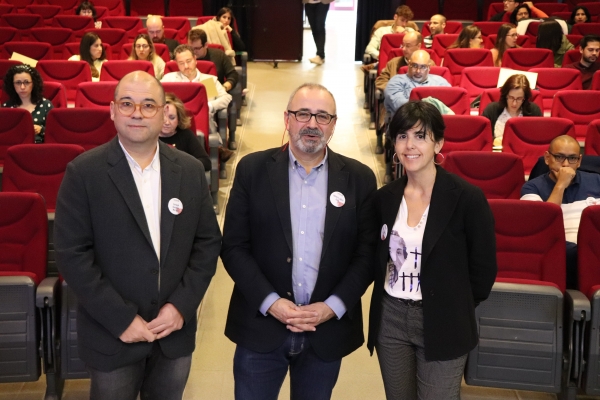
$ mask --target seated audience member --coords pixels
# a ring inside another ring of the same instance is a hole
[[[448,87],[452,86],[443,77],[429,73],[430,63],[430,55],[424,50],[413,51],[410,61],[407,74],[401,74],[393,76],[388,83],[384,93],[385,96],[384,101],[388,120],[393,116],[398,108],[409,101],[410,94],[413,88],[418,87],[433,86]]]
[[[209,109],[209,121],[212,132],[217,132],[217,127],[215,117],[217,111],[227,108],[232,99],[232,97],[224,88],[218,80],[216,76],[201,73],[197,68],[197,62],[191,46],[187,45],[179,45],[175,50],[175,60],[180,71],[165,74],[161,82],[201,82],[209,79],[213,81],[217,90],[217,96],[208,100]],[[219,152],[229,152],[229,150],[225,149],[221,146]],[[222,140],[219,134],[218,135],[220,143]]]
[[[572,26],[578,23],[592,23],[591,15],[588,9],[584,6],[576,6],[572,12],[570,18],[568,22],[569,28],[570,33]]]
[[[87,32],[82,38],[80,42],[80,54],[71,56],[68,61],[85,61],[90,65],[92,81],[97,82],[99,81],[102,65],[106,60],[106,53],[99,36],[92,32]]]
[[[133,43],[133,48],[129,60],[137,60],[150,61],[153,66],[155,77],[159,80],[163,78],[165,67],[165,61],[161,57],[157,55],[152,41],[147,34],[138,34]]]
[[[231,9],[227,7],[222,7],[217,13],[216,17],[215,17],[217,21],[221,22],[221,23],[227,32],[231,33],[232,46],[234,51],[239,52],[246,50],[245,45],[241,38],[239,34],[235,29],[235,23],[234,25],[235,18]]]
[[[549,168],[549,173],[537,177],[525,183],[521,191],[521,200],[527,200],[552,202],[562,207],[567,245],[567,289],[577,289],[577,232],[582,211],[589,204],[596,203],[587,199],[591,197],[595,199],[600,199],[600,175],[593,173],[578,170],[581,163],[580,147],[576,139],[566,135],[561,135],[553,140],[544,155],[544,159]]]
[[[501,67],[502,63],[502,58],[504,53],[506,49],[511,48],[518,48],[517,42],[518,34],[515,25],[511,24],[504,24],[499,28],[494,48],[491,49],[494,66]]]
[[[382,37],[386,34],[410,32],[416,30],[406,25],[415,16],[408,6],[404,5],[398,7],[393,17],[393,24],[390,26],[384,26],[377,29],[373,34],[370,41],[365,50],[365,53],[370,55],[375,60],[379,60],[379,53]]]
[[[430,35],[423,38],[424,43],[426,48],[431,48],[433,41],[433,37],[438,34],[444,34],[444,30],[446,26],[446,18],[440,14],[436,14],[431,17],[429,24]]]
[[[188,34],[188,45],[192,47],[196,60],[210,61],[214,63],[217,71],[217,77],[219,81],[223,86],[227,92],[231,91],[236,85],[239,78],[234,66],[224,52],[219,49],[209,48],[207,45],[207,34],[201,29],[191,29]]]
[[[566,68],[573,68],[577,69],[581,72],[583,89],[586,90],[590,89],[594,73],[600,69],[600,63],[598,59],[600,52],[600,35],[586,35],[581,39],[580,44],[581,59],[574,63],[565,65]]]
[[[557,21],[550,20],[541,23],[538,28],[536,47],[550,49],[554,55],[554,66],[558,68],[562,66],[564,55],[567,51],[574,49],[573,45],[566,37],[561,26]]]
[[[165,37],[164,25],[160,16],[154,15],[149,15],[146,24],[147,32],[153,43],[157,43],[166,44],[169,50],[170,55],[170,59],[174,59],[174,50],[179,44],[176,40]]]
[[[96,29],[100,29],[102,25],[102,21],[97,21],[97,14],[94,6],[92,2],[88,1],[82,1],[84,2],[80,3],[75,12],[76,15],[92,17],[94,21]]]
[[[216,44],[223,46],[226,55],[229,57],[232,64],[235,65],[235,51],[233,50],[227,34],[227,30],[221,21],[214,18],[202,24],[197,25],[192,28],[192,30],[201,30],[205,32],[207,37],[207,43]]]
[[[477,26],[473,25],[469,25],[460,32],[459,36],[455,42],[448,46],[448,49],[457,48],[482,48],[483,40],[482,34],[480,30]]]
[[[491,17],[489,21],[497,21],[510,22],[512,13],[516,9],[518,5],[522,4],[526,4],[530,10],[528,18],[534,17],[537,18],[548,18],[548,15],[533,5],[532,1],[524,1],[526,2],[511,0],[504,0],[504,10],[501,12]]]
[[[36,143],[42,143],[44,138],[46,117],[48,113],[53,107],[52,103],[43,97],[43,81],[38,71],[26,64],[12,66],[4,76],[4,91],[10,99],[2,105],[2,107],[15,108],[21,108],[31,112],[33,121]]]
[[[538,106],[530,101],[532,96],[529,82],[525,75],[519,74],[515,74],[508,78],[500,90],[500,100],[497,102],[493,102],[487,105],[482,115],[490,120],[494,140],[493,142],[494,146],[501,146],[505,125],[509,118],[527,116],[543,116],[542,112]]]
[[[197,135],[189,129],[191,125],[191,117],[187,115],[183,102],[174,93],[165,93],[166,103],[164,121],[161,132],[159,136],[160,141],[187,153],[195,157],[203,164],[205,171],[210,171],[211,167],[211,161],[202,144],[201,144]]]

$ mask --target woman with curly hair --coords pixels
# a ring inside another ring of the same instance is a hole
[[[452,44],[447,49],[456,48],[482,48],[483,39],[482,34],[480,30],[477,26],[473,25],[469,25],[462,30],[459,35],[458,39]]]
[[[165,61],[157,55],[152,41],[147,34],[138,34],[133,43],[133,48],[129,60],[137,60],[150,61],[153,65],[155,77],[159,80],[163,78],[165,66]]]
[[[100,29],[102,25],[102,21],[97,21],[97,13],[94,6],[92,2],[88,1],[84,1],[80,3],[75,12],[76,15],[92,17],[94,21],[96,29]]]
[[[491,49],[494,66],[501,67],[503,54],[507,48],[518,48],[517,42],[518,34],[515,25],[511,24],[504,24],[499,28],[494,48]]]
[[[90,65],[92,80],[96,82],[99,81],[102,65],[106,60],[106,53],[99,36],[92,32],[87,32],[82,38],[80,44],[80,55],[74,55],[68,59],[71,61],[85,61]]]
[[[500,90],[500,100],[487,105],[482,115],[490,120],[494,140],[493,142],[494,146],[501,146],[505,125],[510,118],[528,116],[543,116],[542,112],[536,104],[531,102],[532,94],[528,79],[525,75],[519,74],[515,74],[508,78]]]
[[[16,108],[22,108],[30,112],[32,116],[34,127],[36,143],[42,143],[44,135],[46,117],[48,113],[53,107],[52,103],[43,97],[43,81],[38,71],[26,64],[12,66],[6,74],[4,78],[4,92],[9,96],[9,100],[1,106],[3,107]]]
[[[191,117],[187,115],[184,104],[174,93],[166,93],[165,96],[166,101],[164,123],[159,138],[162,142],[174,147],[191,155],[198,159],[203,165],[206,171],[211,171],[211,160],[199,140],[196,134],[190,130],[191,122]]]

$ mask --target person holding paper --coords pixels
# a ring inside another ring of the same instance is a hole
[[[500,90],[500,100],[497,102],[493,102],[487,105],[482,115],[490,119],[494,142],[494,146],[501,146],[505,125],[509,118],[527,116],[543,116],[542,112],[538,106],[530,101],[532,96],[529,81],[525,75],[521,74],[515,74],[508,78]]]
[[[537,177],[525,183],[521,191],[521,200],[540,201],[552,202],[562,207],[565,220],[565,229],[567,244],[567,289],[577,289],[577,234],[581,213],[586,206],[596,204],[596,200],[600,198],[600,175],[593,173],[578,170],[581,164],[581,150],[577,140],[567,135],[562,135],[553,139],[544,155],[544,160],[549,169],[548,173]]]
[[[161,82],[197,82],[205,85],[208,98],[210,127],[212,132],[217,132],[217,127],[215,117],[215,113],[222,109],[227,109],[228,105],[231,101],[232,97],[225,89],[216,76],[201,73],[197,68],[197,61],[191,46],[187,45],[180,45],[174,50],[175,60],[180,71],[165,74]],[[220,146],[219,151],[222,160],[231,158],[231,151],[221,146]]]
[[[52,103],[43,97],[43,81],[38,71],[27,64],[12,66],[7,72],[4,78],[4,92],[8,95],[9,100],[1,105],[2,107],[17,108],[23,108],[30,112],[33,120],[36,143],[43,143],[46,117],[49,112],[53,107]]]

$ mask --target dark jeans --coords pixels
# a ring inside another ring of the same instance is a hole
[[[191,354],[177,359],[170,359],[163,355],[159,345],[155,342],[152,352],[148,357],[133,364],[128,365],[109,372],[100,371],[87,366],[91,379],[90,400],[136,400],[139,393],[141,400],[181,400],[189,374],[191,363]]]
[[[324,361],[317,356],[311,346],[306,333],[290,333],[288,337],[282,346],[269,353],[259,353],[249,350],[238,345],[235,352],[234,361],[235,396],[236,400],[276,400],[289,367],[290,374],[291,400],[325,400],[331,398],[331,394],[337,380],[341,364],[341,360],[330,362]]]
[[[330,4],[316,3],[307,3],[305,6],[305,12],[308,19],[316,46],[317,51],[317,55],[324,59],[325,57],[325,42],[326,36],[325,23]]]
[[[566,241],[566,267],[567,271],[566,280],[566,285],[567,289],[578,289],[578,257],[577,244],[572,242]]]

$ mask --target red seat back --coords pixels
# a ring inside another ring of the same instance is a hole
[[[0,165],[3,165],[5,160],[7,151],[11,146],[19,144],[33,144],[35,136],[33,125],[33,120],[30,112],[24,109],[16,108],[0,108],[0,119],[2,122],[0,125]]]
[[[174,72],[178,72],[179,70],[178,66],[176,61],[168,61],[165,66],[165,71],[164,69],[165,76],[167,73]]]
[[[3,79],[7,71],[13,66],[23,64],[19,61],[13,60],[0,60],[0,80]]]
[[[16,13],[17,11],[15,7],[11,4],[4,4],[0,3],[0,16],[1,16],[5,14]]]
[[[577,51],[580,45],[580,42],[583,37],[582,35],[572,34],[568,34],[566,35],[565,35],[569,41],[570,42],[574,45]]]
[[[161,15],[165,15],[165,5],[164,1],[160,0],[130,0],[130,14],[133,16]]]
[[[26,11],[25,9],[27,5],[31,5],[34,4],[34,0],[10,0],[10,4],[12,4],[18,13],[25,13]]]
[[[525,35],[528,36],[529,40],[533,47],[535,47],[537,40],[537,36],[540,23],[539,21],[534,21],[529,23],[525,32]]]
[[[188,18],[182,17],[163,17],[162,19],[164,27],[167,29],[175,29],[178,33],[176,40],[181,43],[187,43],[187,37],[188,33],[191,29],[191,25]]]
[[[53,26],[71,29],[73,32],[73,40],[79,42],[87,30],[94,28],[94,22],[93,18],[88,16],[72,15],[57,15],[53,20]]]
[[[495,220],[496,248],[498,268],[497,280],[521,279],[554,283],[562,292],[566,290],[566,254],[565,235],[561,208],[554,203],[516,200],[512,199],[496,199],[489,202]]]
[[[481,97],[480,102],[479,115],[482,115],[485,108],[489,103],[494,102],[498,102],[500,99],[500,88],[495,88],[493,89],[487,89],[483,91]],[[532,96],[530,101],[534,103],[543,111],[542,97],[538,91],[532,90],[531,92]]]
[[[46,202],[46,209],[52,213],[56,207],[56,199],[61,182],[68,163],[85,151],[81,146],[64,144],[45,144],[41,145],[35,144],[24,144],[12,146],[8,149],[3,172],[3,191],[10,192],[32,192],[41,194]]]
[[[133,41],[137,35],[137,32],[139,29],[143,29],[142,20],[138,17],[116,16],[109,16],[102,20],[103,24],[102,28],[113,28],[122,29],[126,31],[128,35],[128,40]]]
[[[481,188],[488,199],[519,199],[522,186],[525,182],[524,177],[524,172],[522,160],[517,155],[506,153],[475,151],[453,151],[446,155],[442,165],[446,170],[455,174],[466,180],[470,183]]]
[[[443,65],[445,55],[447,47],[454,43],[458,38],[460,34],[442,34],[438,35],[435,35],[433,39],[432,48],[440,61],[439,65]]]
[[[584,36],[590,34],[600,35],[600,22],[594,22],[590,23],[581,23],[573,25],[571,33]],[[599,14],[594,14],[597,15]]]
[[[450,83],[452,80],[452,76],[449,71],[447,67],[432,66],[431,68],[430,66],[429,74],[437,75],[442,77],[448,81]],[[406,74],[408,70],[408,66],[404,66],[399,69],[398,74]]]
[[[564,55],[562,65],[562,67],[564,67],[571,64],[580,62],[581,56],[581,52],[577,49],[571,49],[573,50],[568,50]]]
[[[486,20],[489,22],[497,22],[495,21],[489,21],[493,16],[503,11],[503,3],[501,2],[493,2],[489,4],[487,11],[487,16]],[[477,22],[474,24],[478,24],[481,22]]]
[[[454,48],[446,50],[446,55],[444,59],[444,66],[448,67],[454,78],[452,85],[457,86],[460,84],[463,69],[467,67],[474,67],[478,66],[485,67],[493,67],[493,59],[490,50],[486,49],[470,49]]]
[[[58,15],[62,12],[62,8],[58,5],[40,4],[32,4],[25,7],[27,13],[40,15],[43,19],[43,26],[52,26],[52,21],[54,17]]]
[[[68,104],[67,102],[66,91],[65,87],[61,83],[48,81],[44,83],[43,96],[47,99],[52,102],[54,108],[67,108]]]
[[[54,143],[79,145],[86,150],[93,148],[108,142],[116,136],[116,129],[113,122],[110,117],[110,110],[103,108],[96,108],[92,109],[80,108],[68,108],[64,109],[54,109],[50,111],[47,118],[46,125],[45,144]]]
[[[111,46],[111,59],[118,60],[121,52],[122,46],[128,42],[128,36],[127,32],[123,29],[115,28],[103,28],[99,29],[90,29],[85,32],[92,32],[98,35],[103,43],[105,43]]]
[[[45,27],[41,28],[31,28],[31,36],[33,40],[40,42],[48,43],[52,45],[53,53],[53,59],[62,59],[64,51],[65,44],[72,42],[73,31],[67,28],[49,27]]]
[[[82,82],[91,82],[91,73],[90,66],[84,61],[49,60],[47,61],[40,61],[37,65],[37,69],[44,80],[45,81],[61,82],[65,86],[68,101],[74,101],[78,84]]]
[[[421,100],[427,97],[433,97],[441,101],[453,111],[457,115],[470,115],[470,105],[467,92],[464,88],[454,87],[417,87],[411,90],[409,100]]]
[[[95,6],[97,17],[96,15],[97,20],[102,21],[105,17],[109,16],[109,11],[107,7],[99,6]]]
[[[197,63],[197,68],[201,73],[206,74],[217,76],[217,72],[215,64],[211,61],[198,60]]]
[[[75,107],[88,108],[96,108],[109,109],[110,103],[114,99],[114,95],[118,81],[105,81],[103,82],[83,82],[78,85],[75,100]]]
[[[587,207],[583,210],[580,221],[577,240],[578,260],[578,289],[591,299],[593,296],[592,288],[600,283],[600,255],[597,250],[598,248],[598,237],[600,237],[600,206],[596,205]]]
[[[492,152],[492,133],[489,120],[484,117],[465,115],[443,115],[446,126],[444,137],[443,153],[446,155],[455,151],[479,151]]]
[[[597,91],[591,90],[564,90],[556,93],[552,105],[552,110],[551,115],[554,117],[566,118],[574,122],[576,135],[577,140],[581,142],[585,140],[586,133],[588,124],[595,119],[600,119],[600,96]]]
[[[377,75],[379,75],[385,67],[387,63],[391,58],[389,53],[393,49],[399,49],[403,42],[404,33],[395,33],[393,34],[387,34],[382,36],[381,43],[379,53],[379,62]]]
[[[21,40],[21,36],[18,29],[17,29],[13,27],[0,27],[0,46],[1,46],[5,43],[13,41],[19,41]]]
[[[171,92],[181,99],[185,106],[194,116],[196,128],[204,133],[205,137],[208,136],[209,130],[209,124],[208,101],[205,86],[200,83],[181,83],[163,82],[162,84],[165,92]]]
[[[588,126],[585,141],[585,145],[584,154],[589,155],[600,155],[600,119],[597,119],[590,122]]]
[[[43,0],[42,2],[52,5],[56,5],[61,7],[63,11],[61,12],[66,15],[71,14],[75,14],[75,10],[76,10],[80,2],[80,0]]]
[[[549,15],[551,15],[556,12],[569,12],[567,4],[554,2],[555,3],[547,2],[549,3],[543,2],[536,2],[535,4],[536,8],[540,9],[540,10]]]
[[[204,15],[203,10],[203,2],[194,0],[179,0],[177,1],[169,2],[169,16],[188,16],[195,17]]]
[[[107,61],[103,64],[100,76],[100,81],[119,81],[127,74],[134,71],[143,71],[148,73],[154,77],[154,69],[152,63],[148,61],[138,60],[116,60],[114,61]]]
[[[522,158],[525,174],[529,175],[531,170],[538,160],[548,148],[551,141],[558,136],[563,135],[568,135],[575,138],[575,131],[573,122],[563,118],[539,117],[521,117],[509,119],[506,123],[502,143],[503,147],[502,151],[508,153],[516,154]]]
[[[460,34],[463,28],[462,22],[458,21],[446,21],[446,26],[444,30],[445,35],[446,34]],[[430,29],[429,28],[430,22],[426,21],[423,25],[421,32],[422,36],[425,37],[431,35]]]
[[[4,44],[4,52],[10,56],[15,52],[16,52],[39,61],[40,60],[53,60],[53,51],[52,47],[49,43],[35,42],[10,42]]]
[[[7,14],[0,16],[0,27],[11,27],[15,28],[19,30],[21,34],[21,40],[28,41],[30,37],[29,32],[30,29],[36,27],[42,27],[44,24],[43,18],[39,15],[29,14],[16,14]]]
[[[600,71],[596,71],[593,76],[592,81],[592,83],[590,89],[593,90],[600,90]]]
[[[499,29],[504,23],[500,21],[477,21],[472,24],[479,28],[484,38],[490,35],[497,34]],[[499,3],[500,7],[501,7],[500,11],[504,10],[503,9],[503,3]]]
[[[469,96],[469,102],[472,103],[475,98],[483,93],[484,90],[496,88],[500,71],[500,67],[467,67],[463,69],[459,86],[466,89]]]
[[[101,6],[106,7],[110,16],[125,16],[126,13],[124,1],[120,0],[94,0],[95,7]]]
[[[46,276],[47,263],[48,229],[47,213],[44,200],[38,193],[20,193],[0,192],[0,209],[11,211],[0,213],[0,275],[5,276],[10,275],[29,276],[38,285]]]
[[[537,88],[542,96],[543,106],[544,106],[543,111],[551,112],[552,104],[554,96],[558,91],[565,90],[582,90],[582,83],[581,74],[579,70],[568,68],[555,68],[532,68],[530,71],[538,74],[537,81]]]
[[[502,63],[502,67],[505,68],[515,69],[523,71],[528,71],[533,68],[554,68],[554,57],[552,51],[548,49],[532,48],[518,48],[516,49],[507,49],[504,53]]]

